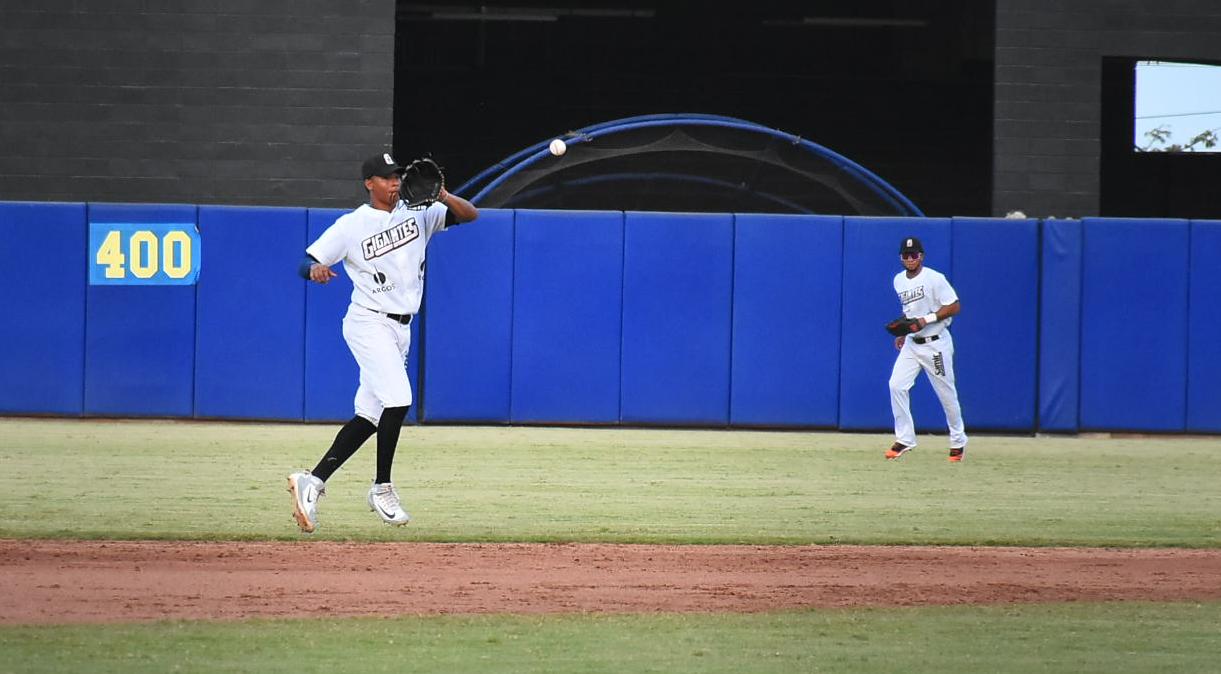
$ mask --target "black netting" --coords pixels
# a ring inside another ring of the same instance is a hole
[[[479,207],[516,208],[717,212],[810,213],[877,215],[906,215],[903,206],[870,187],[865,179],[795,139],[734,126],[681,124],[642,127],[573,139],[566,154],[557,158],[548,156],[522,169],[508,171],[506,178],[476,199]]]

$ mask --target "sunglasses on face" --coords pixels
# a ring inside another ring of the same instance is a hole
[[[901,254],[901,258],[904,259],[913,260],[918,259],[921,253],[915,252],[906,252]]]

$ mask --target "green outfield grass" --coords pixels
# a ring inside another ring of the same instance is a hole
[[[1221,439],[1180,437],[1125,438],[974,437],[963,465],[947,463],[944,437],[922,436],[920,448],[896,463],[882,460],[889,435],[827,433],[426,426],[404,428],[394,479],[415,521],[407,528],[389,529],[366,510],[365,496],[376,453],[372,441],[330,481],[321,509],[320,538],[359,540],[644,542],[657,543],[765,543],[961,544],[1220,547],[1221,543]],[[339,425],[188,422],[0,419],[0,537],[167,539],[296,539],[284,478],[290,470],[313,466]]]
[[[1216,672],[1221,603],[1185,604],[1104,603],[989,607],[948,607],[817,611],[747,615],[687,615],[484,616],[302,621],[180,622],[137,625],[0,628],[1,672],[85,672],[135,674],[143,672],[443,672],[447,674],[506,672],[629,672],[704,673],[837,672],[841,673],[916,672],[1059,672],[1089,674]]]
[[[375,457],[372,443],[329,483],[318,539],[374,540],[1071,545],[1221,547],[1221,438],[1158,437],[1150,439],[975,437],[963,465],[948,464],[942,439],[922,436],[920,449],[896,463],[880,458],[890,436],[829,433],[530,428],[410,427],[405,429],[395,479],[416,520],[408,528],[389,529],[368,512],[363,500]],[[92,626],[0,627],[0,672],[403,672],[930,672],[1214,672],[1221,639],[1221,602],[1166,604],[1127,602],[825,610],[743,615],[703,614],[409,617],[386,619],[173,622]],[[292,469],[310,467],[331,440],[337,425],[0,419],[0,537],[250,540],[298,538],[283,480]]]

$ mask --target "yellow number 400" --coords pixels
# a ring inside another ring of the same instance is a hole
[[[106,236],[99,248],[96,257],[96,263],[105,267],[105,278],[120,279],[125,277],[127,257],[131,257],[130,271],[137,278],[145,279],[153,277],[160,269],[170,278],[179,279],[186,277],[191,271],[192,261],[191,239],[187,233],[179,230],[169,231],[159,240],[153,232],[146,230],[135,231],[128,240],[127,256],[123,254],[121,231],[111,230]],[[159,247],[162,253],[159,260]]]

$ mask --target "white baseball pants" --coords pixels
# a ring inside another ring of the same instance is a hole
[[[405,366],[411,339],[410,325],[404,325],[381,314],[351,303],[342,323],[343,336],[359,367],[359,384],[354,401],[355,413],[377,426],[384,408],[408,406],[413,402],[411,387]]]
[[[953,365],[954,345],[950,332],[946,330],[939,334],[939,340],[916,344],[911,337],[907,338],[894,364],[889,383],[892,412],[894,417],[896,441],[911,448],[917,445],[914,422],[910,409],[910,391],[919,373],[922,369],[931,383],[945,412],[949,433],[950,448],[965,447],[968,441],[957,395]]]

